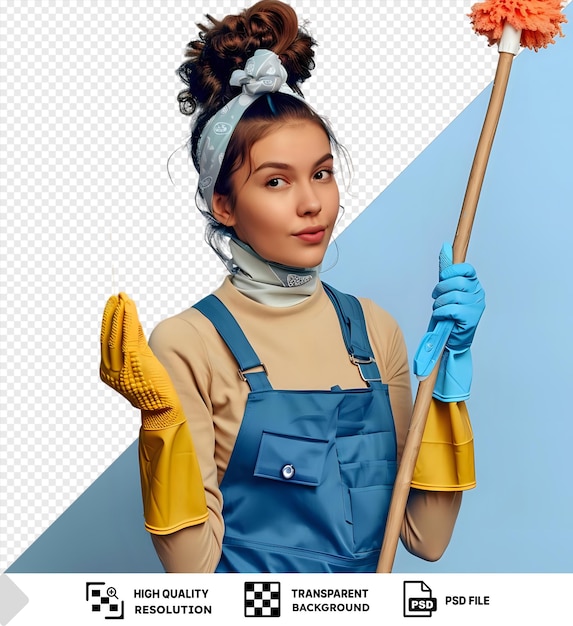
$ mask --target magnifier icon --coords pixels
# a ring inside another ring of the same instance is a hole
[[[112,597],[116,599],[118,599],[117,596],[117,592],[115,588],[113,587],[109,587],[107,590],[107,595],[108,597]]]

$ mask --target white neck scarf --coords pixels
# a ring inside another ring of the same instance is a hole
[[[258,302],[266,305],[278,307],[287,307],[300,303],[314,292],[318,283],[319,266],[311,268],[296,268],[267,261],[258,255],[250,246],[232,238],[229,243],[233,261],[237,268],[231,279],[232,283],[241,293]]]

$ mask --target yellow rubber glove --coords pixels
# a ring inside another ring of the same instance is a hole
[[[460,491],[472,489],[476,484],[474,458],[473,434],[465,402],[455,402],[447,403],[432,399],[411,485],[418,489],[429,491]]]
[[[109,298],[104,311],[101,332],[101,352],[100,375],[103,381],[130,401],[133,406],[141,410],[142,424],[139,441],[139,456],[145,525],[148,531],[157,534],[168,534],[185,527],[203,523],[208,517],[204,488],[191,434],[178,396],[166,370],[151,350],[145,338],[134,302],[124,293]]]

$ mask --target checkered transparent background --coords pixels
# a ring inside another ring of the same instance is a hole
[[[243,9],[245,3],[121,0],[12,2],[0,0],[2,181],[1,372],[1,443],[0,460],[1,518],[0,571],[12,563],[137,437],[138,414],[127,402],[99,381],[99,324],[105,300],[113,291],[126,290],[136,301],[147,334],[159,320],[186,308],[220,282],[224,268],[202,241],[203,223],[194,206],[195,174],[184,149],[189,120],[179,114],[176,98],[180,85],[175,75],[186,42],[197,35],[195,25],[207,11],[216,17]],[[355,171],[350,189],[343,194],[344,213],[338,234],[492,81],[498,54],[474,34],[466,16],[472,4],[453,0],[435,1],[293,0],[293,5],[319,43],[314,76],[303,86],[307,99],[331,121],[340,140],[349,149]]]

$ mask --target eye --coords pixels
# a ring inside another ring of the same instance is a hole
[[[268,187],[273,188],[277,188],[281,187],[287,183],[283,180],[283,179],[275,177],[268,180],[265,185]]]
[[[319,171],[315,173],[314,178],[317,180],[328,180],[334,176],[334,170],[331,168],[324,168]]]

